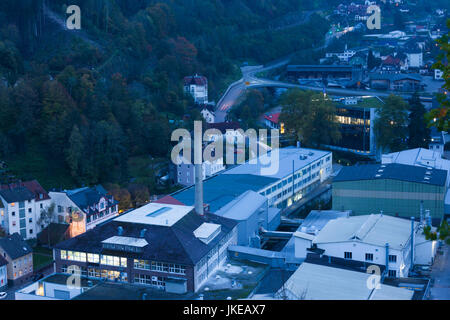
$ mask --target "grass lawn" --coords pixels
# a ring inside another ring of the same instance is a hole
[[[41,247],[36,247],[34,248],[33,249],[33,270],[37,270],[48,265],[52,263],[53,259],[53,257],[52,250],[47,248]]]

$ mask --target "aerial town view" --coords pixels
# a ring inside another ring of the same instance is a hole
[[[221,317],[260,317],[282,303],[299,305],[314,300],[450,300],[450,89],[449,0],[0,0],[0,304],[17,309],[16,300],[68,301],[75,300],[138,300],[142,304],[158,301],[180,318],[192,316]]]

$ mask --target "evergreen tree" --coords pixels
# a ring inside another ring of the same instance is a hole
[[[382,152],[393,152],[405,149],[406,145],[408,117],[407,109],[408,109],[407,103],[400,97],[392,94],[385,100],[385,104],[377,110],[378,117],[375,121],[374,127],[376,138],[377,145],[382,149]]]
[[[409,134],[408,145],[409,148],[427,148],[430,135],[430,129],[427,127],[425,117],[426,110],[424,106],[420,101],[420,97],[416,92],[409,101],[410,109],[408,129]]]

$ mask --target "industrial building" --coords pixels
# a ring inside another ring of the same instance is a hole
[[[54,249],[55,273],[71,273],[71,266],[78,266],[82,275],[90,278],[145,285],[173,293],[195,292],[220,265],[227,259],[227,247],[237,243],[237,231],[236,224],[233,220],[207,213],[199,214],[194,211],[194,207],[159,203],[151,203],[106,222],[87,232],[58,244]]]
[[[318,79],[322,80],[335,79],[351,79],[357,81],[361,81],[362,69],[360,66],[350,65],[336,65],[287,65],[287,76],[290,80],[295,82],[299,79]]]
[[[263,196],[253,191],[249,190],[238,197],[214,213],[214,214],[238,221],[238,245],[255,247],[259,248],[260,244],[259,232],[260,228],[268,229],[269,222],[276,221],[275,225],[279,225],[280,215],[279,217],[280,210],[275,210],[275,216],[269,216],[269,209],[267,203],[267,199]]]
[[[270,152],[259,157],[255,164],[247,162],[225,171],[203,182],[204,196],[204,201],[213,213],[248,190],[254,191],[266,197],[270,206],[281,208],[287,207],[307,194],[322,182],[329,178],[332,171],[332,152],[303,148],[288,147],[275,150],[278,154],[278,169],[275,174],[263,175],[261,173],[266,164],[275,159]],[[176,192],[172,196],[183,203],[191,206],[194,202],[194,188],[190,187]]]
[[[414,291],[387,285],[380,283],[379,290],[367,285],[370,275],[364,271],[360,272],[322,265],[304,262],[286,282],[278,292],[276,296],[280,299],[295,300],[411,300],[414,294]]]
[[[421,208],[428,210],[434,224],[442,220],[444,213],[444,199],[447,189],[447,171],[438,169],[393,163],[391,164],[378,164],[344,167],[333,180],[332,191],[332,210],[345,210],[350,209],[357,215],[379,213],[408,218],[412,216],[419,219]]]
[[[450,160],[444,159],[442,156],[442,152],[421,148],[415,148],[387,154],[383,154],[381,160],[382,164],[388,164],[393,163],[409,165],[415,166],[445,170],[447,171],[447,186],[450,182]]]
[[[312,246],[312,242],[315,237],[323,228],[330,221],[339,218],[349,217],[351,213],[351,210],[344,211],[322,210],[312,210],[308,215],[303,221],[299,227],[293,235],[294,243],[295,257],[301,259],[307,258],[308,251]]]
[[[361,263],[367,267],[371,265],[377,265],[387,270],[386,277],[407,277],[411,268],[416,264],[432,264],[436,253],[437,245],[436,241],[426,240],[423,231],[424,223],[379,214],[375,215],[354,216],[334,219],[329,221],[317,235],[306,234],[303,236],[304,242],[295,242],[303,248],[307,239],[311,244],[310,251],[319,251],[324,255],[351,262],[356,261]]]

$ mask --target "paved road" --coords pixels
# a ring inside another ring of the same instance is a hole
[[[261,80],[255,76],[258,73],[267,71],[278,68],[289,63],[294,53],[270,63],[265,66],[261,65],[257,66],[247,66],[241,68],[242,78],[230,85],[222,97],[217,104],[215,112],[216,122],[224,122],[228,112],[247,88],[264,83],[265,79]],[[325,37],[324,45],[316,48],[313,50],[320,50],[328,46],[331,39],[327,34]],[[307,11],[303,23],[307,22],[315,11]]]
[[[448,245],[444,245],[443,250],[443,255],[437,255],[436,259],[432,267],[432,271],[431,276],[434,280],[434,284],[431,289],[431,300],[450,300],[450,250]]]

